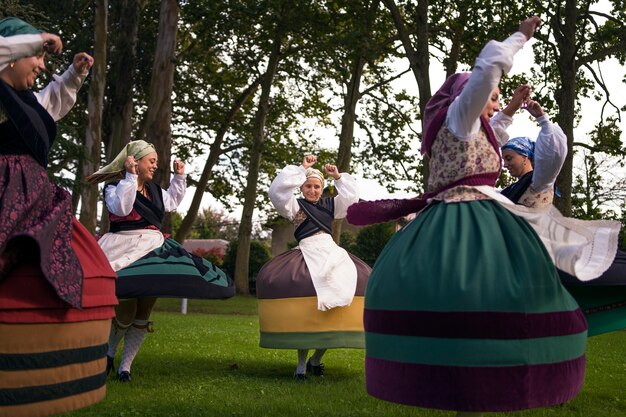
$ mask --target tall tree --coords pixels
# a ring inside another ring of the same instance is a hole
[[[568,216],[572,214],[572,180],[574,147],[574,129],[580,109],[580,99],[589,96],[589,82],[582,70],[586,69],[602,89],[607,93],[606,100],[611,100],[608,94],[610,90],[593,66],[611,57],[616,57],[623,61],[626,57],[626,13],[622,2],[613,2],[610,14],[591,10],[592,1],[567,0],[562,2],[551,3],[541,8],[547,17],[547,24],[549,28],[549,35],[539,36],[546,49],[545,55],[557,65],[552,76],[558,86],[554,95],[558,108],[556,119],[568,138],[568,154],[556,184],[561,191],[561,196],[555,203],[562,213]],[[606,20],[602,25],[597,19]]]
[[[100,164],[102,137],[102,121],[104,94],[106,81],[107,39],[108,0],[96,0],[95,4],[94,45],[94,65],[91,72],[92,79],[90,85],[88,101],[88,125],[85,135],[85,149],[86,157],[81,165],[81,174],[78,178],[84,178],[97,170]],[[91,233],[95,233],[97,220],[97,212],[98,190],[95,186],[86,186],[82,189],[80,221]]]
[[[159,163],[153,180],[166,190],[169,186],[170,178],[170,165],[172,141],[172,132],[171,128],[172,116],[172,99],[176,45],[179,9],[176,0],[161,0],[161,6],[159,18],[159,27],[156,42],[156,51],[153,64],[148,103],[146,114],[139,137],[144,137],[156,147]],[[167,216],[163,228],[169,231],[169,224]]]
[[[261,94],[256,112],[252,134],[252,145],[250,151],[250,163],[248,167],[248,175],[244,195],[244,201],[238,237],[235,275],[234,280],[238,292],[245,294],[249,293],[248,270],[252,229],[252,219],[256,202],[258,176],[265,139],[265,126],[270,104],[270,96],[273,82],[277,72],[281,57],[281,53],[287,34],[287,20],[293,11],[293,5],[290,0],[279,3],[276,15],[275,30],[268,59],[267,68],[261,79]]]

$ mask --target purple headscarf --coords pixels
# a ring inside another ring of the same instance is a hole
[[[443,85],[439,89],[430,99],[426,105],[423,117],[424,123],[424,131],[421,149],[422,154],[430,154],[430,148],[444,121],[447,113],[448,108],[455,98],[459,96],[468,81],[470,76],[468,71],[463,73],[456,73],[447,78]]]

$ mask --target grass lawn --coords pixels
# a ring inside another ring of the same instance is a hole
[[[292,380],[296,359],[295,351],[258,348],[258,324],[255,298],[239,296],[226,301],[207,301],[189,300],[187,316],[180,314],[180,300],[159,300],[153,316],[156,331],[148,336],[133,365],[133,381],[126,385],[109,378],[106,399],[95,405],[64,416],[124,417],[135,416],[165,417],[216,416],[391,416],[452,416],[456,413],[421,409],[384,402],[367,395],[364,386],[364,350],[343,349],[329,350],[324,358],[327,376],[303,381]],[[512,413],[489,413],[492,417],[510,416],[591,417],[626,416],[626,331],[589,338],[587,353],[587,368],[585,386],[576,399],[562,406]]]

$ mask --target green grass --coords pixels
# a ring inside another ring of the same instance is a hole
[[[149,416],[153,417],[226,416],[452,416],[455,413],[421,409],[384,402],[367,395],[364,386],[364,350],[341,349],[329,350],[324,358],[327,376],[300,382],[292,379],[296,358],[295,351],[258,348],[258,321],[256,315],[256,300],[251,297],[237,297],[224,301],[207,301],[189,300],[188,315],[180,315],[180,300],[159,300],[153,316],[156,332],[148,336],[132,367],[133,381],[127,385],[108,379],[106,399],[95,405],[65,416]],[[584,388],[576,399],[562,406],[512,413],[491,413],[486,416],[583,417],[626,416],[626,331],[591,338],[588,343],[586,380]]]

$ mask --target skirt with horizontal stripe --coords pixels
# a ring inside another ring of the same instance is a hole
[[[589,323],[588,336],[594,336],[626,328],[626,252],[618,250],[612,264],[599,278],[583,282],[560,270],[558,271],[562,282],[579,304]]]
[[[587,322],[577,303],[562,285],[550,257],[536,234],[524,220],[512,214],[491,200],[470,202],[434,204],[392,237],[375,264],[366,292],[364,321],[366,336],[366,384],[369,394],[389,401],[429,408],[476,412],[510,411],[560,404],[573,398],[583,386]]]
[[[168,238],[162,246],[150,252],[141,258],[117,272],[118,276],[116,288],[117,296],[121,299],[145,297],[167,297],[205,299],[223,299],[232,297],[235,293],[234,282],[220,269],[204,258],[191,254],[173,239]]]
[[[353,301],[349,306],[338,307],[325,311],[318,310],[316,292],[303,256],[297,247],[274,258],[264,265],[257,276],[257,292],[260,327],[260,346],[267,348],[307,349],[344,348],[364,348],[363,316],[364,294],[371,268],[356,256],[349,254],[357,269],[357,284]]]
[[[74,308],[60,298],[43,273],[35,256],[30,257],[30,261],[17,264],[6,277],[0,281],[0,416],[23,417],[38,417],[67,412],[93,404],[104,398],[106,390],[105,383],[106,352],[111,320],[117,300],[115,296],[115,275],[107,259],[94,239],[83,226],[74,220],[72,225],[71,245],[80,263],[83,273],[81,309]]]

